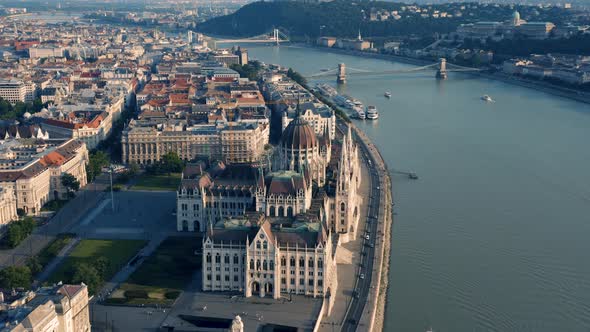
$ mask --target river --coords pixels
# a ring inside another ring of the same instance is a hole
[[[403,175],[393,175],[396,214],[393,228],[390,277],[385,326],[386,331],[424,331],[431,326],[436,331],[590,331],[590,263],[587,255],[590,250],[590,105],[584,104],[530,89],[459,73],[453,74],[445,81],[434,80],[434,72],[350,78],[342,91],[380,109],[380,120],[356,122],[375,141],[391,170],[415,171],[421,179],[414,181]],[[247,46],[251,57],[293,68],[308,75],[344,62],[347,67],[368,70],[403,69],[413,66],[381,60],[343,55],[297,46]],[[485,93],[497,102],[486,103],[479,99]],[[391,91],[393,97],[389,101],[383,97],[384,91]],[[335,76],[322,80],[335,85]]]

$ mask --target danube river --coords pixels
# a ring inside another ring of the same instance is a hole
[[[590,331],[590,325],[590,116],[590,106],[522,87],[462,74],[451,74],[447,81],[437,81],[431,72],[350,78],[342,89],[348,94],[378,108],[381,119],[356,123],[375,141],[392,171],[415,171],[421,179],[414,181],[402,175],[393,175],[396,213],[393,231],[390,278],[385,327],[386,331],[424,331],[431,326],[436,331]],[[344,62],[349,67],[373,71],[413,66],[380,60],[342,55],[301,47],[248,46],[250,55],[265,62],[289,66],[308,75]],[[486,104],[479,97],[489,94],[496,102]],[[383,97],[384,91],[391,91],[393,97],[388,100]],[[331,76],[323,81],[335,84],[335,77]]]

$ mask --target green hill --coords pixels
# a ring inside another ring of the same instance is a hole
[[[340,37],[356,37],[360,28],[362,36],[379,37],[416,35],[419,36],[429,35],[435,32],[447,32],[454,31],[459,24],[464,22],[464,19],[454,18],[437,19],[433,18],[423,18],[418,15],[408,15],[399,20],[375,21],[369,21],[368,16],[372,9],[398,10],[405,4],[386,2],[365,2],[353,3],[348,1],[338,0],[337,1],[314,4],[288,1],[278,2],[257,2],[246,5],[231,15],[214,18],[198,25],[197,30],[205,33],[230,36],[251,36],[265,33],[276,27],[288,32],[292,39],[315,38],[320,35],[320,26],[326,26],[321,30],[321,35]]]

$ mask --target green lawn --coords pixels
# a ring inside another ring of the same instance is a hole
[[[161,244],[151,256],[147,258],[135,272],[112,295],[107,302],[121,304],[148,304],[171,305],[181,292],[190,282],[193,275],[201,264],[201,257],[193,255],[196,250],[201,248],[201,238],[196,237],[169,237]]]
[[[132,187],[132,189],[141,190],[168,190],[170,191],[177,190],[180,182],[181,174],[179,173],[172,173],[169,175],[153,175],[143,174],[137,177],[135,183]]]
[[[77,263],[86,263],[92,266],[94,261],[101,257],[105,257],[111,263],[106,274],[105,281],[110,280],[115,273],[125,264],[145,245],[145,241],[141,240],[101,240],[89,239],[87,240],[82,240],[74,249],[70,254],[54,272],[49,278],[49,282],[60,282],[58,281],[68,282],[72,277],[71,272]]]
[[[44,267],[51,262],[68,243],[73,240],[74,234],[64,233],[60,234],[43,249],[38,255],[39,263]]]

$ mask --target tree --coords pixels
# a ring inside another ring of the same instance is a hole
[[[101,278],[104,279],[106,278],[111,267],[111,264],[109,260],[105,257],[100,257],[93,263],[94,267]]]
[[[41,272],[43,268],[39,259],[37,256],[33,256],[29,258],[28,257],[26,264],[26,265],[30,270],[32,275],[35,275]]]
[[[32,274],[30,269],[26,266],[10,266],[0,271],[0,287],[5,289],[20,288],[30,289],[32,280]]]
[[[97,151],[90,154],[89,159],[88,165],[86,166],[87,178],[91,181],[97,176],[102,173],[102,168],[108,166],[110,162],[108,155],[102,151]]]
[[[74,265],[71,282],[74,284],[85,283],[88,287],[90,293],[94,294],[97,290],[97,289],[101,284],[103,280],[95,267],[89,265],[85,263],[80,263],[75,265]]]
[[[61,177],[61,184],[66,188],[68,196],[70,198],[74,196],[74,193],[80,189],[80,182],[72,175],[68,173],[64,173]]]
[[[129,176],[133,177],[139,173],[140,169],[139,165],[135,162],[131,162],[129,165],[129,169],[128,170]]]
[[[15,221],[8,225],[7,235],[7,239],[8,245],[12,248],[17,246],[30,234],[31,234],[35,226],[35,221],[30,217],[26,217],[21,220]]]
[[[295,71],[291,68],[289,68],[287,72],[287,76],[292,79],[299,84],[305,87],[307,86],[307,80],[302,75]]]
[[[178,155],[174,152],[169,152],[162,156],[161,164],[162,168],[163,171],[168,173],[177,172],[181,172],[183,168],[184,164],[183,162]]]

